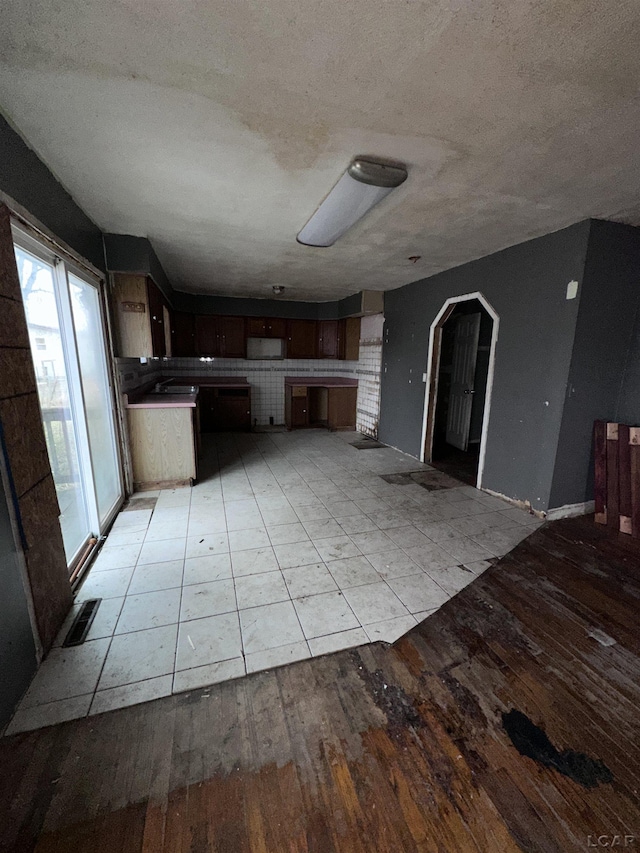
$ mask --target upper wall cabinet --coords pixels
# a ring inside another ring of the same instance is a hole
[[[339,320],[287,320],[280,318],[233,317],[210,315],[198,315],[176,312],[172,317],[172,343],[173,355],[185,357],[215,357],[246,358],[246,337],[260,337],[285,339],[287,344],[287,358],[310,359],[316,358],[357,360],[359,356],[360,318],[350,318]]]
[[[318,322],[318,350],[317,354],[319,358],[325,358],[330,359],[339,357],[339,337],[338,332],[339,324],[339,320],[324,320]]]
[[[144,275],[118,273],[113,275],[112,297],[116,344],[116,355],[124,357],[159,357],[172,354],[172,341],[170,333],[171,310],[165,298],[151,278]]]
[[[246,341],[245,318],[207,315],[196,315],[195,320],[195,355],[205,357],[245,358]]]
[[[195,334],[195,316],[189,313],[175,312],[173,316],[172,335],[172,343],[173,355],[177,357],[192,357],[196,356]]]
[[[283,339],[287,337],[287,320],[280,318],[265,318],[247,317],[247,337],[254,337],[279,338]]]
[[[316,320],[289,320],[289,332],[287,342],[287,357],[296,359],[309,359],[318,357],[317,346],[318,333]]]

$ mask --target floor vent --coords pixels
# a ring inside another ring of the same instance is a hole
[[[84,642],[97,612],[101,599],[89,599],[82,604],[64,641],[63,647],[77,646]]]

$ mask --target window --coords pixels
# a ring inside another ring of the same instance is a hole
[[[20,230],[14,229],[15,252],[37,381],[37,388],[49,458],[61,513],[60,520],[67,561],[71,571],[85,549],[89,539],[102,533],[117,511],[122,501],[123,492],[116,438],[112,390],[110,384],[100,296],[100,283],[84,271],[58,258],[48,249]],[[47,350],[48,359],[43,360],[36,356],[36,351]]]

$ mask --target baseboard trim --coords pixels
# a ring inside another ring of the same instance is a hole
[[[595,501],[591,501],[564,505],[560,507],[549,509],[546,514],[546,519],[551,521],[566,518],[576,517],[595,512]]]

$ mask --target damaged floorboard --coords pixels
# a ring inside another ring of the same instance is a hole
[[[44,853],[199,851],[286,853],[383,853],[389,851],[565,853],[603,846],[640,847],[640,638],[638,632],[640,545],[581,519],[547,524],[393,647],[376,644],[299,663],[215,686],[0,741],[0,849]]]

